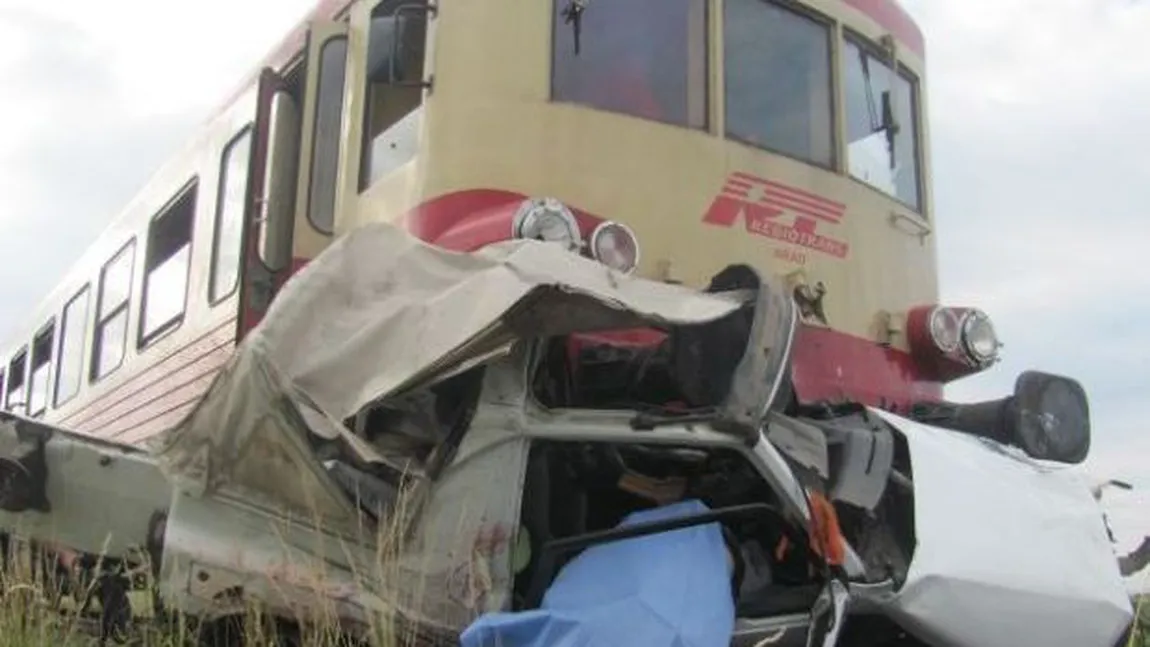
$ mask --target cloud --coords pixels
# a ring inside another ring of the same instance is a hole
[[[90,242],[241,79],[252,70],[262,55],[300,18],[312,2],[301,0],[262,0],[237,4],[207,0],[174,16],[169,5],[141,0],[43,3],[32,0],[10,0],[0,7],[0,83],[6,99],[0,106],[0,251],[0,285],[4,286],[0,309],[0,340],[28,322],[25,318]],[[204,34],[212,34],[210,47],[205,47]]]
[[[1150,429],[1143,411],[1150,379],[1150,306],[1150,272],[1142,266],[1150,252],[1150,222],[1146,206],[1150,181],[1150,123],[1144,112],[1150,101],[1150,57],[1140,56],[1150,25],[1150,3],[1119,0],[966,0],[960,3],[907,0],[906,5],[923,27],[926,37],[935,204],[943,301],[980,306],[991,315],[1005,343],[1003,362],[985,374],[961,380],[947,390],[958,401],[1007,396],[1019,371],[1036,368],[1079,378],[1090,395],[1094,438],[1086,469],[1098,476],[1123,478],[1146,490],[1106,497],[1117,533],[1124,544],[1134,544],[1150,531]]]

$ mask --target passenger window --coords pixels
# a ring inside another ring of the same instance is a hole
[[[900,69],[896,76],[884,58],[848,39],[843,46],[846,92],[847,152],[850,175],[895,198],[915,210],[921,211],[919,181],[917,105],[917,82],[909,72]]]
[[[110,260],[101,271],[97,300],[97,319],[95,327],[92,367],[90,376],[93,381],[103,378],[119,367],[125,356],[134,259],[135,243],[134,238]]]
[[[197,194],[197,185],[194,180],[150,225],[147,242],[142,313],[139,345],[143,347],[178,324],[185,310],[192,236]]]
[[[378,5],[373,12],[370,26],[367,62],[367,80],[359,186],[360,192],[412,159],[416,152],[419,107],[422,103],[427,24],[425,15],[418,11],[406,11],[395,15],[395,3],[388,2]]]
[[[28,391],[29,415],[35,417],[42,415],[47,410],[50,379],[52,354],[54,344],[55,328],[55,322],[52,322],[38,333],[34,339],[32,349],[30,382]]]
[[[58,358],[54,399],[55,405],[59,407],[71,400],[79,392],[83,362],[86,327],[89,315],[90,288],[86,284],[65,306],[60,325],[60,349]]]
[[[5,402],[6,409],[13,412],[27,411],[27,403],[25,399],[25,385],[27,362],[27,348],[19,351],[10,362],[7,373],[9,377]]]
[[[252,131],[250,126],[228,144],[223,153],[222,157],[213,243],[213,260],[209,291],[210,302],[214,304],[233,293],[237,285],[243,256],[242,243],[252,138]]]
[[[575,103],[599,109],[677,125],[699,128],[707,127],[707,0],[614,0],[587,4],[576,21],[567,18],[575,4],[572,0],[553,0],[553,64],[552,97],[555,101]]]
[[[335,217],[335,203],[341,134],[344,83],[346,74],[347,38],[342,36],[327,39],[321,47],[317,80],[318,85],[309,192],[308,218],[315,229],[325,234],[333,233]]]
[[[826,167],[834,166],[834,149],[831,71],[831,31],[828,25],[768,0],[726,0],[724,13],[725,111],[727,137]]]

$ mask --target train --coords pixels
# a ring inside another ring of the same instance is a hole
[[[542,237],[642,276],[695,286],[733,259],[784,276],[804,315],[792,381],[800,402],[854,401],[898,411],[942,397],[944,384],[992,367],[1001,347],[990,318],[978,308],[939,304],[923,34],[904,10],[888,0],[831,0],[804,3],[680,0],[670,3],[548,1],[526,9],[472,4],[350,3],[322,2],[97,238],[4,348],[3,407],[102,438],[141,442],[186,414],[239,340],[254,326],[282,283],[342,233],[369,221],[386,220],[446,249],[469,251],[512,237]]]

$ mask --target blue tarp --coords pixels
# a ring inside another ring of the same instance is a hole
[[[540,609],[515,613],[495,613],[482,616],[461,634],[461,647],[728,647],[734,627],[735,611],[726,548],[718,522],[658,534],[607,543],[589,548],[562,569],[543,599]],[[701,501],[692,500],[630,514],[620,526],[679,517],[709,510]]]

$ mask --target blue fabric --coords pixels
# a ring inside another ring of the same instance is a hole
[[[545,596],[540,609],[516,613],[495,613],[481,616],[461,634],[461,647],[728,647],[734,627],[735,614],[726,549],[719,524],[710,524],[608,543],[589,548],[562,569]],[[631,514],[619,525],[624,526],[706,512],[708,508],[700,501],[692,500]]]

